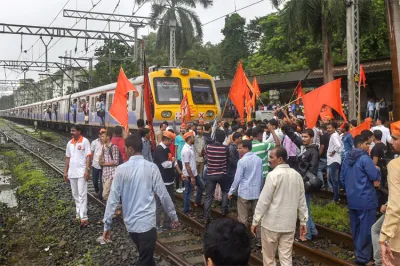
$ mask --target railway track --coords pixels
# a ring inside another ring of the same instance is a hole
[[[196,241],[197,237],[187,232],[178,230],[172,230],[161,233],[158,238],[156,245],[156,250],[158,254],[162,254],[164,257],[175,265],[195,265],[203,263],[202,250],[203,249],[201,241]],[[8,132],[2,132],[7,138],[28,152],[42,161],[42,162],[62,176],[64,167],[65,148],[60,147],[53,144],[36,138],[28,134],[9,126]],[[354,265],[352,262],[346,261],[332,255],[325,251],[316,249],[309,245],[295,242],[294,249],[296,256],[304,256],[313,261],[327,265]],[[342,233],[320,225],[316,225],[319,235],[328,239],[338,245],[344,245],[353,250],[353,241],[351,236]],[[200,233],[204,232],[205,225],[198,221],[186,215],[181,211],[176,209],[180,222]],[[89,199],[103,209],[105,208],[105,203],[101,201],[96,197],[92,183],[88,182],[88,193]],[[250,260],[250,265],[262,265],[262,256],[256,252],[252,252]],[[212,211],[212,217],[217,218],[221,218],[224,216],[214,208]],[[175,200],[183,203],[183,196],[176,193]],[[194,256],[186,257],[187,252]],[[31,141],[28,141],[23,137],[28,137]],[[16,132],[15,136],[11,137],[13,132]],[[35,147],[29,149],[29,145]],[[230,218],[237,218],[233,216]],[[122,222],[122,219],[118,219]]]

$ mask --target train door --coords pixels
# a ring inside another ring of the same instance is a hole
[[[97,114],[96,104],[97,102],[98,96],[94,95],[92,96],[90,96],[90,98],[89,103],[90,101],[89,110],[89,115],[88,113],[89,119],[89,123],[95,123]]]

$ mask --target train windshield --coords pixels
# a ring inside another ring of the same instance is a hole
[[[207,79],[192,79],[191,78],[190,83],[192,94],[193,102],[196,104],[215,104],[214,95],[211,80]]]
[[[162,104],[180,104],[182,99],[182,89],[181,80],[178,78],[154,78],[155,95],[157,103]]]

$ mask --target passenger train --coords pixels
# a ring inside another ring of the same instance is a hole
[[[153,124],[155,128],[164,121],[175,122],[178,128],[181,123],[180,104],[185,94],[187,94],[192,113],[191,121],[200,120],[211,121],[221,114],[221,110],[214,82],[211,76],[203,72],[184,68],[158,67],[149,67],[149,74],[150,83],[154,99],[154,117]],[[112,104],[117,82],[96,88],[48,100],[0,111],[0,115],[9,117],[14,120],[18,120],[22,122],[34,123],[60,130],[68,131],[71,125],[76,124],[84,125],[85,130],[89,135],[96,134],[97,129],[104,125],[112,127],[118,124],[109,114],[109,110]],[[144,110],[143,89],[143,75],[130,80],[139,93],[139,97],[136,98],[133,92],[129,92],[127,105],[130,129],[137,129],[136,121],[140,118],[146,120],[146,115]],[[97,100],[103,100],[104,110],[100,115],[96,106]]]

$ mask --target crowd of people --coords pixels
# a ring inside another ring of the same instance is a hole
[[[312,241],[319,235],[312,218],[310,205],[313,192],[323,189],[333,192],[332,202],[340,203],[340,193],[346,192],[352,233],[355,249],[355,263],[365,266],[373,258],[375,265],[400,265],[400,158],[393,159],[388,163],[394,153],[400,153],[400,121],[391,123],[389,130],[385,118],[379,117],[370,130],[365,130],[353,138],[350,131],[357,123],[352,121],[341,126],[335,121],[318,121],[314,128],[306,128],[303,120],[291,115],[285,110],[279,110],[284,116],[262,121],[248,121],[245,125],[238,116],[231,122],[224,121],[211,123],[199,121],[182,124],[178,131],[166,121],[160,124],[153,141],[150,132],[142,119],[137,120],[138,131],[126,136],[122,127],[101,129],[98,138],[91,143],[81,135],[81,126],[73,126],[71,132],[74,138],[67,144],[65,180],[71,182],[72,194],[76,204],[76,218],[83,228],[88,225],[87,204],[87,185],[91,169],[93,184],[99,199],[107,202],[104,218],[104,242],[109,241],[113,216],[122,214],[127,229],[139,252],[138,265],[154,265],[153,255],[158,232],[175,229],[179,224],[174,205],[174,193],[184,193],[183,213],[194,217],[194,208],[202,208],[207,231],[204,237],[204,255],[206,265],[246,265],[251,249],[251,242],[247,226],[251,224],[251,231],[262,249],[264,265],[276,265],[275,253],[279,254],[280,265],[292,265],[292,249],[298,219],[300,227],[297,241],[303,242]],[[220,202],[222,214],[229,217],[231,202],[236,202],[237,221],[227,219],[211,221],[211,209],[214,201]],[[377,220],[377,213],[383,214]]]

